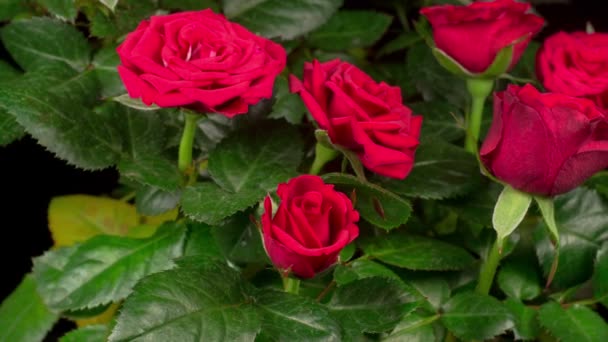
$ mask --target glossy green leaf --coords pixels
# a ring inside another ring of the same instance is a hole
[[[606,198],[608,198],[608,171],[603,171],[597,173],[592,177],[585,183],[586,186],[594,189]]]
[[[510,298],[503,302],[505,306],[511,313],[514,323],[513,331],[517,340],[534,340],[541,334],[541,328],[538,319],[538,311],[525,305],[516,299]]]
[[[0,146],[5,146],[25,135],[25,131],[22,126],[17,123],[13,115],[12,115],[0,106]],[[0,85],[5,84],[18,77],[20,73],[7,63],[0,59]]]
[[[300,124],[306,112],[306,108],[301,99],[297,94],[292,94],[289,90],[288,80],[283,77],[277,77],[275,81],[274,90],[274,103],[269,118],[283,118],[290,123],[295,124]]]
[[[101,88],[101,96],[105,98],[117,96],[127,93],[122,81],[117,71],[117,67],[120,63],[120,59],[116,51],[116,47],[112,45],[101,49],[94,56],[92,63],[96,76],[99,81]]]
[[[509,297],[521,300],[531,300],[539,296],[542,290],[539,277],[539,273],[534,264],[524,260],[516,260],[512,261],[508,261],[501,266],[497,279],[500,289]]]
[[[10,20],[11,19],[18,14],[26,11],[26,4],[21,0],[4,0],[0,2],[0,21]]]
[[[384,278],[373,277],[354,281],[338,288],[333,295],[328,305],[332,314],[339,322],[347,335],[353,336],[365,332],[372,332],[379,333],[392,329],[402,318],[408,306],[407,301],[407,295],[401,288],[397,281]]]
[[[335,184],[338,189],[346,194],[350,194],[354,191],[356,196],[355,207],[363,218],[377,227],[389,230],[406,223],[411,213],[411,208],[410,203],[389,191],[369,182],[364,182],[352,175],[336,173],[322,175],[326,183]]]
[[[591,278],[593,271],[593,266],[596,255],[608,231],[608,201],[594,191],[581,187],[555,198],[555,217],[560,236],[560,251],[558,265],[552,285],[557,288],[567,288],[584,282]],[[555,249],[551,242],[547,229],[543,222],[534,233],[536,244],[536,252],[545,275],[549,273],[555,254]]]
[[[342,286],[356,280],[374,277],[388,278],[391,279],[400,280],[399,276],[385,266],[370,260],[359,259],[347,265],[338,265],[334,272],[334,278],[338,286]]]
[[[323,24],[331,17],[342,4],[342,0],[326,0],[322,1],[312,0],[292,0],[288,2],[281,0],[260,0],[256,1],[244,0],[221,0],[222,5],[224,12],[228,18],[240,23],[253,32],[269,38],[281,38],[287,40],[293,39],[311,31]]]
[[[99,0],[99,1],[111,10],[114,10],[119,0]]]
[[[263,289],[257,292],[255,299],[255,305],[260,313],[262,322],[262,329],[257,339],[264,341],[340,341],[340,327],[330,315],[329,310],[324,306],[316,303],[305,297],[277,291]]]
[[[216,241],[215,237],[213,236],[213,232],[216,228],[203,223],[191,222],[188,226],[188,234],[184,251],[184,256],[199,256],[212,259],[223,259],[223,252]]]
[[[551,236],[551,239],[554,244],[559,244],[559,231],[555,218],[555,211],[553,198],[548,198],[536,196],[534,198],[539,208],[545,224]]]
[[[27,71],[54,64],[65,64],[77,71],[82,71],[88,66],[90,55],[90,48],[84,36],[74,27],[53,19],[36,17],[31,19],[14,21],[2,29],[1,36],[5,47],[20,66]]]
[[[220,143],[211,154],[209,158],[209,171],[215,183],[205,182],[186,188],[182,197],[182,208],[185,214],[194,219],[210,224],[214,224],[235,213],[243,210],[255,204],[262,199],[267,192],[275,190],[278,183],[284,182],[296,175],[295,171],[302,157],[302,149],[298,134],[294,127],[280,124],[273,124],[269,126],[262,126],[255,129],[236,131]]]
[[[584,306],[575,306],[565,309],[555,302],[549,302],[541,306],[539,313],[539,320],[542,326],[547,329],[550,334],[561,341],[566,342],[595,341],[604,341],[608,340],[608,325],[601,316]]]
[[[382,46],[376,54],[376,57],[380,57],[386,55],[409,48],[411,46],[421,41],[422,39],[418,33],[412,31],[402,33]]]
[[[262,242],[260,232],[250,218],[250,212],[239,213],[227,219],[222,224],[212,227],[212,234],[215,241],[226,258],[236,263],[264,263],[268,260]]]
[[[422,115],[424,119],[420,139],[427,141],[441,140],[451,142],[461,139],[464,135],[464,119],[461,110],[449,103],[441,101],[435,101],[431,102],[417,102],[408,105],[416,114]]]
[[[117,319],[117,323],[109,339],[111,342],[135,340],[174,341],[204,340],[215,341],[253,341],[260,328],[260,317],[249,294],[250,290],[240,277],[238,273],[222,262],[190,258],[178,262],[178,268],[152,275],[139,282],[125,302]]]
[[[410,285],[421,294],[421,295],[428,303],[424,306],[428,311],[433,312],[439,311],[442,306],[451,297],[451,289],[446,279],[439,274],[426,272],[416,272],[401,270],[399,273],[402,279]]]
[[[77,9],[74,0],[37,0],[41,5],[45,6],[50,13],[64,20],[74,20],[77,14]]]
[[[461,148],[444,142],[434,141],[420,146],[417,151],[414,166],[410,174],[403,180],[398,180],[382,178],[379,183],[384,187],[400,195],[430,199],[443,199],[463,195],[474,189],[480,182],[479,168],[475,157]]]
[[[604,242],[598,253],[595,261],[595,265],[593,277],[593,281],[594,297],[601,300],[602,304],[608,308],[608,242]]]
[[[182,181],[182,177],[174,163],[160,156],[142,156],[135,159],[124,159],[118,163],[118,169],[122,176],[142,184],[159,188],[166,191],[175,192],[180,186]]]
[[[418,313],[414,312],[404,317],[390,334],[385,337],[382,341],[401,342],[414,342],[435,341],[436,339],[434,330],[432,324],[437,318],[437,316],[424,316]]]
[[[392,21],[392,17],[382,13],[372,11],[354,10],[341,10],[334,15],[323,25],[310,34],[307,39],[308,44],[312,47],[330,51],[338,51],[353,48],[367,47],[372,45],[382,37],[388,28]]]
[[[475,259],[465,250],[459,247],[439,240],[418,236],[397,233],[378,237],[363,246],[364,251],[368,255],[388,264],[414,270],[461,270],[471,265]]]
[[[172,192],[166,191],[156,187],[144,186],[138,188],[136,192],[135,204],[138,212],[144,215],[153,216],[162,214],[176,208],[178,206],[181,196],[181,191],[177,190]]]
[[[0,307],[0,341],[6,341],[33,342],[42,341],[44,337],[51,329],[55,322],[59,319],[58,315],[50,311],[43,302],[36,290],[36,283],[31,275],[26,275],[19,285],[8,297],[4,298]]]
[[[443,307],[444,311],[441,320],[447,329],[453,333],[456,337],[466,340],[482,340],[489,339],[504,332],[513,326],[512,319],[508,310],[503,304],[493,297],[469,292],[464,292],[456,295],[449,300]]]
[[[105,325],[89,325],[77,329],[70,332],[65,335],[59,339],[59,342],[105,342],[110,332],[109,326]]]
[[[471,193],[462,197],[458,197],[440,202],[444,205],[458,213],[459,217],[470,223],[487,227],[491,227],[492,223],[492,218],[494,207],[499,195],[503,188],[499,183],[491,182]]]
[[[532,196],[526,193],[517,190],[508,185],[506,185],[499,196],[495,206],[492,219],[493,227],[497,234],[497,239],[502,241],[511,235],[524,218],[532,200]]]
[[[173,266],[173,259],[182,255],[186,228],[171,222],[159,228],[156,234],[146,239],[136,239],[104,235],[94,237],[82,244],[50,251],[34,260],[34,276],[38,284],[38,289],[45,302],[53,309],[59,311],[89,308],[125,298],[137,281],[148,274],[164,270]]]
[[[136,110],[145,111],[154,111],[162,108],[154,104],[148,105],[142,102],[141,98],[133,98],[126,93],[123,94],[115,97],[114,96],[113,100],[125,106]]]
[[[215,12],[219,12],[219,1],[215,0],[161,0],[161,8],[180,10],[201,10],[205,9],[210,8]]]

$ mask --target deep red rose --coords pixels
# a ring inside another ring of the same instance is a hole
[[[401,91],[399,87],[390,86],[383,82],[377,83],[369,76],[353,65],[336,59],[322,64],[316,60],[311,63],[305,63],[303,82],[292,75],[290,79],[291,91],[299,94],[321,129],[327,130],[332,143],[353,151],[358,155],[363,165],[370,170],[385,176],[402,179],[406,177],[413,167],[415,151],[419,143],[419,136],[423,117],[412,115],[412,111],[402,103]]]
[[[608,167],[608,118],[591,100],[554,93],[539,93],[531,84],[523,87],[510,85],[506,91],[494,94],[494,118],[489,132],[480,151],[481,160],[489,171],[499,179],[522,191],[538,195],[553,196],[572,190],[598,171]]]
[[[436,47],[455,60],[470,72],[475,73],[482,73],[492,64],[499,51],[506,47],[514,45],[514,52],[511,61],[510,68],[516,64],[533,36],[541,30],[544,20],[538,16],[528,12],[531,4],[509,0],[497,0],[492,2],[475,2],[467,6],[442,5],[422,8],[420,12],[429,20],[433,30],[433,36]]]
[[[598,33],[588,34],[584,32],[567,33],[559,32],[546,39],[537,55],[537,73],[545,88],[553,92],[557,92],[573,96],[587,97],[593,100],[603,108],[608,108],[608,69],[608,33]]]
[[[359,213],[353,209],[353,204],[346,195],[335,190],[332,185],[326,185],[320,177],[311,175],[302,175],[278,186],[277,193],[281,201],[273,219],[272,212],[272,202],[269,196],[264,201],[265,212],[262,217],[263,237],[265,248],[270,258],[277,268],[290,271],[301,278],[310,278],[326,269],[335,263],[341,250],[358,236],[359,232],[356,223],[359,219]]]
[[[146,105],[156,104],[161,107],[185,106],[203,113],[211,112],[221,113],[229,117],[247,112],[249,105],[257,103],[261,98],[271,98],[274,79],[284,68],[286,61],[286,52],[280,45],[252,33],[240,25],[227,21],[225,17],[208,10],[192,12],[183,12],[169,15],[155,16],[140,23],[136,30],[128,34],[125,40],[117,49],[122,64],[117,68],[131,98],[141,98]]]

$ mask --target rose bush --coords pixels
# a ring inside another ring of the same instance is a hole
[[[221,113],[230,117],[248,112],[248,105],[257,103],[261,98],[271,98],[275,77],[285,68],[286,54],[283,47],[267,39],[257,36],[238,24],[230,22],[224,17],[208,9],[197,12],[186,12],[152,17],[140,23],[136,30],[129,34],[124,42],[116,49],[122,64],[117,68],[130,97],[139,98],[147,105],[155,104],[161,107],[184,106],[203,113]]]
[[[334,60],[322,63],[315,61],[305,64],[302,82],[293,75],[290,79],[290,90],[299,94],[320,128],[326,130],[332,142],[356,153],[365,167],[372,171],[385,176],[402,179],[406,177],[413,167],[415,151],[419,143],[419,138],[422,122],[422,116],[413,115],[412,111],[402,103],[401,89],[397,87],[390,86],[383,82],[377,83],[369,76],[353,65],[339,60]]]
[[[514,187],[525,192],[547,196],[554,196],[571,190],[583,183],[589,177],[608,166],[608,117],[594,105],[592,101],[555,93],[540,93],[531,85],[520,87],[511,84],[506,91],[496,93],[494,99],[494,117],[492,125],[480,151],[481,160],[493,175]]]
[[[553,92],[557,92],[573,96],[590,98],[603,108],[608,108],[608,64],[606,60],[608,53],[608,34],[600,33],[572,32],[574,33],[558,32],[545,40],[537,55],[537,74],[546,89]]]
[[[262,233],[266,250],[273,263],[280,269],[303,278],[310,278],[336,263],[340,251],[357,237],[359,233],[357,223],[359,215],[348,197],[344,194],[335,190],[333,185],[325,184],[319,176],[305,175],[291,179],[288,183],[279,184],[277,192],[281,202],[273,217],[272,201],[270,197],[266,197],[264,204],[265,213],[262,217]]]
[[[434,43],[436,47],[452,58],[471,73],[482,73],[493,63],[499,51],[509,46],[514,45],[514,50],[510,64],[510,68],[516,64],[533,36],[541,30],[544,20],[538,16],[529,12],[531,8],[530,4],[513,0],[498,0],[488,2],[478,1],[466,6],[445,5],[425,7],[420,11],[429,21],[432,27]]]

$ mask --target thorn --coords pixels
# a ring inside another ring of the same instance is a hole
[[[378,214],[383,218],[381,219],[385,219],[385,213],[383,208],[379,200],[375,197],[372,198],[374,208]]]

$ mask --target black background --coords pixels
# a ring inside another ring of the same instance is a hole
[[[31,257],[39,255],[49,248],[52,243],[47,226],[47,208],[50,198],[60,195],[80,193],[98,195],[110,193],[117,186],[118,174],[113,168],[99,172],[87,172],[76,169],[56,158],[30,138],[26,137],[5,147],[0,147],[0,178],[1,182],[0,193],[2,200],[0,207],[0,260],[2,265],[0,287],[0,298],[4,298],[18,285],[24,275],[31,270]],[[535,7],[538,13],[547,20],[547,26],[536,39],[540,41],[550,34],[560,30],[570,31],[584,30],[586,22],[590,21],[598,32],[608,32],[604,0],[572,0],[570,4],[540,4]],[[0,50],[0,55],[6,59],[5,51]]]

